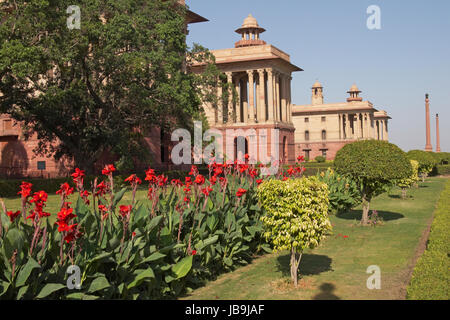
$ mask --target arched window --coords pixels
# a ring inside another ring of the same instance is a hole
[[[305,141],[309,141],[309,132],[307,129],[305,132]]]
[[[234,139],[234,158],[237,160],[245,161],[244,160],[245,155],[249,153],[248,140],[243,136],[239,136]]]
[[[322,140],[326,140],[326,130],[322,130]]]

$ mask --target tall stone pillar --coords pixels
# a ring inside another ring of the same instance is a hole
[[[345,117],[345,128],[346,126],[345,131],[345,135],[346,139],[351,139],[352,137],[350,123],[350,114],[346,114]]]
[[[425,151],[432,151],[431,139],[430,132],[430,119],[429,100],[429,96],[430,95],[426,94],[426,100],[425,98],[426,106],[426,142]]]
[[[388,141],[388,119],[385,119],[383,124],[384,134],[383,132],[383,137],[385,141]]]
[[[439,124],[439,116],[440,115],[436,114],[436,152],[441,152],[440,145],[440,141]]]
[[[273,87],[274,89],[273,82],[273,73],[272,69],[267,69],[268,79],[268,86],[267,91],[268,97],[267,102],[268,100],[268,119],[269,121],[273,121],[274,119],[274,111],[275,113],[274,104],[274,96]]]
[[[265,92],[265,70],[263,69],[258,69],[259,79],[259,93],[258,114],[258,122],[261,123],[266,121],[266,113]]]
[[[249,96],[248,111],[249,111],[248,115],[249,119],[249,123],[253,123],[255,122],[255,118],[254,97],[254,79],[253,70],[249,71],[247,71],[249,80]]]
[[[292,78],[293,77],[289,76],[287,81],[288,99],[288,122],[291,123],[292,123],[292,107],[291,86]]]

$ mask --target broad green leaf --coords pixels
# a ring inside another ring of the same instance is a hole
[[[141,261],[141,263],[145,263],[155,261],[162,258],[166,256],[166,255],[159,252],[156,252],[152,254],[148,257]]]
[[[201,250],[206,247],[217,242],[218,238],[219,238],[218,235],[215,235],[211,237],[205,240],[204,239],[200,245],[196,247],[197,250]]]
[[[181,260],[176,264],[172,267],[172,270],[175,274],[177,278],[178,279],[183,277],[186,276],[191,269],[192,267],[193,257],[192,255],[186,257]]]
[[[39,299],[44,298],[53,293],[66,287],[65,285],[58,283],[49,283],[44,286],[36,298]]]
[[[33,269],[42,267],[31,257],[30,257],[25,265],[20,271],[18,274],[16,282],[16,287],[19,287],[25,284]]]
[[[92,293],[110,287],[110,285],[108,281],[104,276],[100,276],[93,280],[88,290],[89,293]]]
[[[27,284],[26,286],[22,286],[18,291],[16,298],[16,300],[20,300],[27,291],[29,287]]]
[[[149,268],[144,271],[140,273],[136,276],[135,280],[128,285],[127,288],[130,289],[134,287],[139,285],[143,281],[146,279],[155,277],[153,270],[150,268]]]
[[[113,202],[113,206],[116,207],[117,205],[122,199],[127,190],[127,187],[123,187],[125,188],[122,188],[119,192],[115,193]]]
[[[69,294],[65,297],[68,299],[75,300],[96,300],[100,298],[97,296],[92,295],[88,295],[84,293],[80,292],[76,292],[74,293]]]

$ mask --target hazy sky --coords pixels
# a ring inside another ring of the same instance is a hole
[[[342,102],[348,97],[347,91],[353,83],[357,84],[364,99],[372,102],[376,108],[386,110],[391,117],[389,128],[389,139],[406,151],[412,149],[423,149],[425,145],[425,93],[430,93],[431,127],[432,146],[436,148],[435,131],[435,114],[439,112],[440,126],[441,150],[450,152],[450,0],[369,0],[324,0],[316,1],[294,0],[226,0],[186,0],[191,10],[207,18],[209,22],[190,25],[189,43],[198,43],[210,49],[232,48],[240,36],[233,31],[241,25],[250,12],[267,31],[260,36],[264,40],[291,55],[291,62],[305,70],[293,74],[292,89],[292,103],[297,104],[310,104],[311,85],[318,79],[324,87],[325,103]],[[369,16],[366,11],[370,5],[378,5],[381,10],[381,30],[368,30],[366,21]]]

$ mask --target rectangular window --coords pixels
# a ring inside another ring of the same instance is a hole
[[[8,119],[9,120],[4,120],[3,123],[3,130],[12,130],[12,120]]]
[[[310,150],[306,149],[304,150],[303,150],[304,152],[304,156],[306,161],[307,159],[307,162],[310,158]]]
[[[321,122],[326,122],[326,117],[321,117]]]
[[[309,123],[309,118],[307,117],[305,117],[304,121],[305,119],[305,123]]]
[[[40,170],[46,170],[46,162],[44,161],[37,161],[37,169]]]
[[[322,156],[326,158],[327,156],[327,149],[322,149],[321,152],[322,152]]]
[[[309,141],[309,131],[305,131],[305,141]]]

